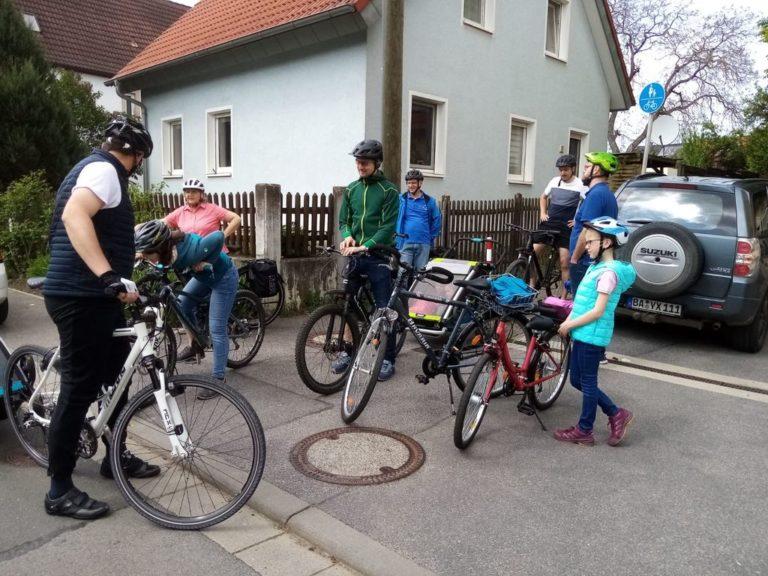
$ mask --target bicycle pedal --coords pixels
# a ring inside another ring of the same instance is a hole
[[[521,413],[531,416],[535,414],[535,410],[533,407],[526,403],[521,403],[517,405],[517,410]]]
[[[417,382],[425,385],[428,384],[429,380],[430,379],[426,376],[421,374],[415,376]]]

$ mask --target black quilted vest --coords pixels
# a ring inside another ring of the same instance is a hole
[[[112,269],[125,278],[131,278],[135,253],[134,244],[134,214],[128,190],[128,173],[120,162],[109,153],[94,149],[91,155],[79,162],[67,175],[57,191],[54,212],[50,231],[49,242],[51,259],[42,294],[49,296],[82,297],[105,297],[102,286],[74,249],[70,241],[61,218],[65,206],[77,181],[78,176],[85,166],[93,162],[109,162],[117,172],[122,194],[121,202],[117,207],[99,210],[92,220],[100,246]]]

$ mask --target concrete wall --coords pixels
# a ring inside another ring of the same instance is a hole
[[[297,309],[301,310],[313,305],[317,305],[317,299],[330,290],[340,288],[340,278],[338,273],[336,260],[328,257],[313,257],[311,258],[284,258],[281,262],[281,274],[285,282],[286,296],[286,308],[291,309]]]
[[[549,179],[555,175],[554,162],[563,147],[567,151],[570,127],[590,132],[590,149],[605,149],[609,108],[609,95],[590,27],[580,0],[571,0],[570,34],[567,63],[544,55],[547,3],[524,0],[495,0],[495,29],[492,34],[462,23],[462,0],[421,0],[406,3],[404,80],[403,133],[408,138],[409,90],[448,99],[446,171],[443,178],[426,178],[424,189],[436,196],[448,194],[457,199],[475,198],[482,199],[508,198],[518,192],[526,196],[539,195]],[[536,120],[535,165],[533,184],[507,184],[507,176],[510,113]],[[408,166],[408,144],[404,142],[403,167]]]
[[[146,87],[141,93],[148,110],[148,125],[155,141],[157,153],[149,159],[150,180],[153,184],[164,180],[171,191],[180,190],[183,178],[199,177],[210,191],[251,190],[256,182],[279,182],[285,192],[329,192],[334,184],[344,183],[355,178],[354,164],[348,154],[356,142],[363,138],[365,123],[366,46],[364,34],[356,34],[258,61],[250,59],[245,48],[228,54],[230,61],[243,61],[241,66],[202,76],[191,71],[188,80]],[[233,166],[231,176],[211,176],[206,174],[206,111],[218,107],[232,107]],[[182,117],[184,177],[171,178],[162,176],[162,119],[178,116]]]

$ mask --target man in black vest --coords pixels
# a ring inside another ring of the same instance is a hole
[[[109,512],[108,504],[90,498],[73,485],[72,475],[77,459],[78,441],[88,407],[95,401],[101,388],[115,381],[130,349],[126,338],[112,339],[112,330],[125,325],[121,304],[135,302],[139,294],[128,292],[122,280],[131,277],[134,258],[134,214],[128,190],[128,179],[153,151],[152,139],[141,123],[119,117],[109,123],[101,149],[96,149],[71,170],[58,189],[50,233],[51,260],[43,291],[46,308],[57,327],[60,339],[61,382],[60,392],[48,434],[50,490],[45,497],[45,509],[49,514],[68,516],[80,519],[95,519]],[[122,445],[113,447],[108,445],[106,449],[120,449],[123,467],[130,476],[147,477],[157,475],[159,470],[127,452]],[[101,466],[101,475],[112,478],[108,453]],[[127,398],[120,398],[109,424],[113,424]]]

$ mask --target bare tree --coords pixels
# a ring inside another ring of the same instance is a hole
[[[699,124],[703,120],[725,120],[735,124],[740,122],[745,87],[755,75],[746,45],[754,35],[756,16],[745,11],[725,10],[719,14],[705,17],[692,8],[690,1],[648,0],[609,0],[632,86],[636,93],[642,84],[648,81],[659,81],[666,87],[667,99],[664,106],[657,114],[675,114],[687,125]],[[634,151],[644,142],[647,118],[638,116],[636,111],[611,112],[609,120],[609,144],[613,152]]]

